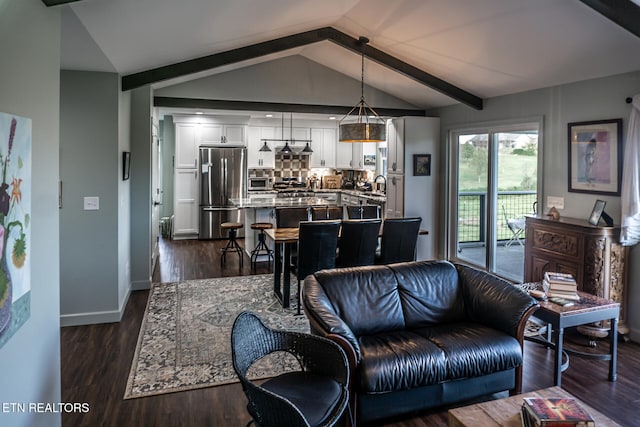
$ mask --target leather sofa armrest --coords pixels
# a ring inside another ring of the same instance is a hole
[[[328,337],[337,335],[342,337],[350,345],[350,349],[340,343],[347,354],[349,359],[354,359],[357,365],[360,361],[360,348],[356,337],[350,328],[340,317],[334,308],[321,285],[317,280],[314,275],[308,275],[303,282],[302,295],[302,301],[304,312],[309,320],[312,331],[322,336]]]
[[[466,314],[471,320],[505,332],[521,341],[524,331],[524,326],[528,318],[539,305],[536,300],[508,282],[489,273],[475,269],[471,267],[459,264],[455,264],[462,284]]]

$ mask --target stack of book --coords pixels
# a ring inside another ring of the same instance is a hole
[[[524,398],[522,409],[522,423],[524,427],[595,427],[595,422],[591,416],[572,398]]]
[[[577,292],[577,284],[573,276],[570,274],[555,272],[545,272],[543,286],[547,291],[547,296],[550,298],[560,298],[574,301],[578,301],[580,298]]]

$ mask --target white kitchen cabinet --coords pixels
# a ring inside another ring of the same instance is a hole
[[[387,173],[404,173],[405,169],[405,142],[404,137],[405,119],[403,118],[389,120],[387,128],[387,145],[388,149],[387,160]]]
[[[311,168],[336,168],[336,154],[337,132],[335,128],[315,128],[311,130],[311,141],[310,145],[313,151],[311,155]]]
[[[272,126],[249,126],[248,131],[247,145],[248,161],[248,168],[256,169],[263,168],[275,168],[275,141],[266,141],[267,145],[272,151],[260,151],[265,142],[263,139],[272,140],[280,137],[276,136],[277,130]]]
[[[198,233],[198,212],[199,208],[198,199],[198,173],[197,169],[191,168],[185,168],[183,169],[175,169],[174,180],[174,220],[173,224],[174,236],[179,237],[195,237]]]
[[[197,141],[198,129],[198,125],[187,123],[176,123],[175,128],[175,156],[174,163],[176,168],[189,168],[193,169],[197,168],[198,145]]]
[[[245,146],[247,143],[247,126],[239,124],[205,123],[199,124],[199,132],[198,145],[217,145],[224,146],[222,145]]]
[[[352,169],[360,170],[364,169],[363,150],[363,143],[358,142],[356,143],[352,143]]]
[[[336,169],[353,169],[353,143],[343,142],[337,142],[336,147]]]
[[[386,180],[387,180],[386,189],[386,213],[385,217],[390,218],[400,218],[404,216],[404,198],[405,194],[404,175],[400,174],[388,174]]]

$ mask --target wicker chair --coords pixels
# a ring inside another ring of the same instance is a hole
[[[231,339],[234,370],[239,378],[248,401],[247,409],[255,424],[261,427],[334,426],[342,420],[348,407],[348,389],[349,369],[345,353],[336,343],[321,337],[303,333],[274,330],[266,326],[258,316],[251,312],[243,311],[236,317],[232,330]],[[251,365],[260,358],[277,351],[284,351],[292,354],[298,359],[302,370],[284,373],[259,384],[247,379],[246,374]]]

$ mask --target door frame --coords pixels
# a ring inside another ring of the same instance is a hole
[[[463,263],[467,262],[457,256],[458,240],[457,202],[458,196],[458,136],[462,134],[478,133],[476,134],[488,133],[490,139],[493,134],[519,130],[528,127],[538,129],[538,148],[536,182],[536,192],[540,201],[543,195],[544,133],[544,116],[531,116],[519,118],[472,123],[464,125],[450,127],[447,131],[445,191],[446,199],[444,205],[444,213],[445,227],[443,249],[446,259],[455,262]],[[487,242],[494,248],[487,251],[485,265],[478,267],[488,270],[487,266],[494,265],[495,242],[497,218],[500,212],[496,208],[497,194],[492,194],[488,205],[485,225],[487,232]],[[489,143],[488,152],[490,160],[487,173],[488,181],[487,185],[495,185],[497,178],[497,169],[494,164],[498,154],[492,148],[495,144]],[[541,203],[537,203],[537,214],[540,210]]]

